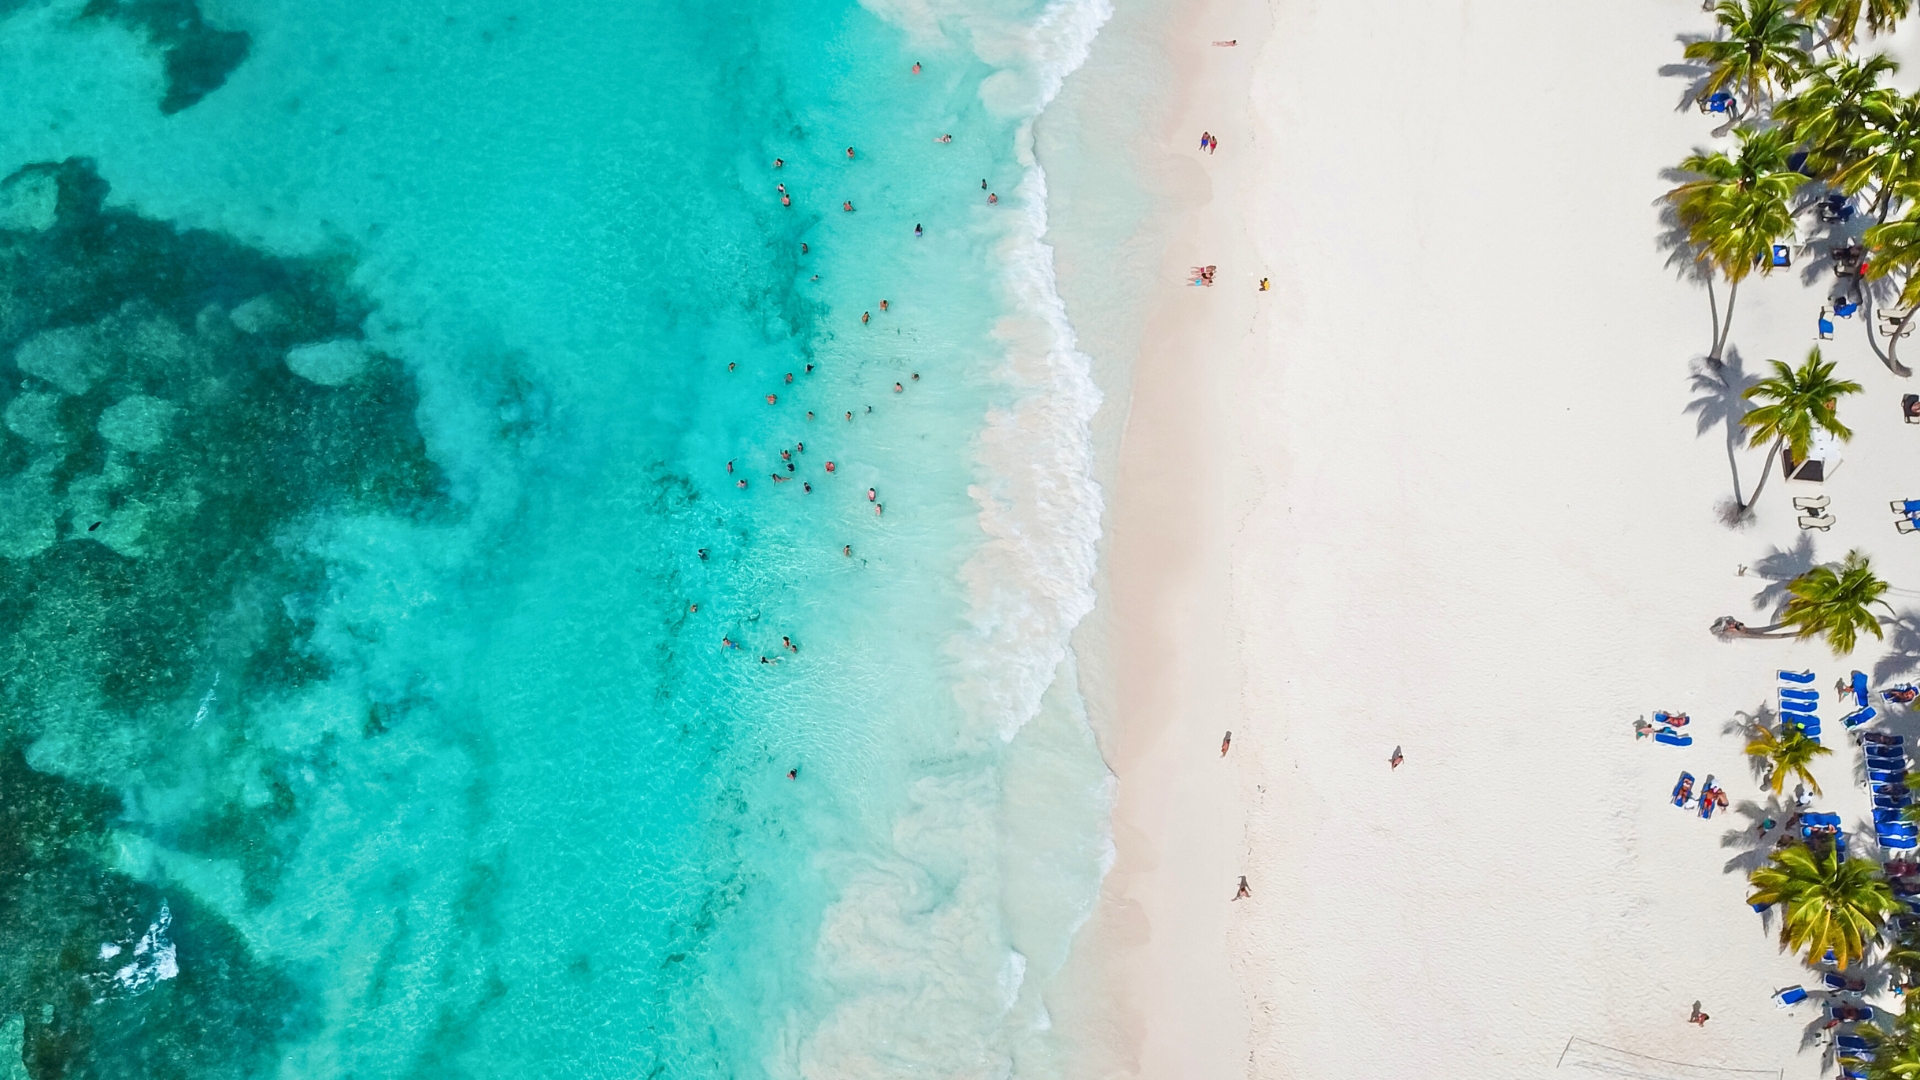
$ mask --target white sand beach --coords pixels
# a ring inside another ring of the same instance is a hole
[[[1141,162],[1155,206],[1126,252],[1075,245],[1070,215],[1111,195],[1096,180],[1056,174],[1062,292],[1077,322],[1132,261],[1153,267],[1134,326],[1086,331],[1088,348],[1108,372],[1109,514],[1100,607],[1079,640],[1096,724],[1118,783],[1114,866],[1066,983],[1103,991],[1098,1008],[1061,1001],[1056,1014],[1080,1032],[1084,1076],[1488,1078],[1603,1075],[1587,1063],[1617,1048],[1613,1075],[1706,1076],[1668,1063],[1809,1079],[1832,1069],[1817,1001],[1776,1010],[1774,989],[1814,979],[1743,900],[1764,795],[1743,751],[1742,715],[1771,702],[1778,668],[1813,668],[1823,693],[1855,667],[1885,686],[1920,660],[1920,631],[1895,631],[1842,660],[1814,641],[1716,641],[1707,626],[1723,613],[1766,624],[1780,579],[1857,547],[1872,556],[1908,626],[1920,626],[1920,536],[1897,535],[1888,500],[1920,497],[1920,427],[1902,423],[1899,394],[1920,391],[1876,360],[1862,318],[1842,321],[1825,354],[1867,389],[1842,407],[1857,436],[1825,484],[1772,482],[1745,528],[1721,522],[1732,488],[1722,407],[1689,378],[1712,333],[1706,292],[1667,265],[1657,207],[1666,169],[1710,139],[1714,123],[1681,103],[1678,35],[1710,29],[1696,0],[1580,4],[1514,0],[1203,0],[1156,24],[1123,8],[1058,107],[1136,109],[1146,125],[1113,151]],[[1805,358],[1832,276],[1794,268],[1743,288],[1731,340],[1741,370]],[[1842,812],[1856,843],[1873,853],[1858,753],[1829,704],[1820,809]],[[1724,785],[1735,806],[1706,822],[1667,800],[1681,769]],[[1145,107],[1126,93],[1151,35],[1166,43],[1172,94]],[[1689,712],[1695,745],[1677,749],[1634,738],[1632,722],[1658,708]],[[1796,528],[1791,497],[1826,493],[1837,523],[1825,534]],[[1751,490],[1762,455],[1739,451],[1739,483]],[[1216,288],[1186,284],[1193,264],[1218,265]],[[1217,155],[1198,152],[1201,130],[1220,136]]]

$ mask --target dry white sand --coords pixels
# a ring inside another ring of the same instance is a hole
[[[1081,639],[1090,698],[1118,784],[1115,865],[1063,988],[1104,991],[1095,1007],[1060,998],[1055,1015],[1079,1034],[1085,1076],[1494,1078],[1589,1075],[1574,1038],[1674,1062],[1813,1077],[1830,1066],[1814,1004],[1776,1011],[1774,989],[1812,978],[1743,902],[1760,786],[1744,758],[1737,716],[1771,702],[1777,669],[1813,667],[1829,703],[1834,679],[1857,667],[1882,676],[1920,660],[1920,632],[1836,661],[1820,643],[1714,640],[1706,627],[1727,612],[1759,625],[1766,567],[1795,570],[1858,546],[1874,558],[1903,616],[1920,607],[1920,536],[1896,535],[1887,501],[1920,495],[1920,428],[1900,421],[1901,381],[1877,362],[1856,317],[1825,348],[1868,391],[1841,406],[1858,435],[1826,485],[1771,483],[1749,528],[1728,529],[1717,512],[1732,490],[1724,428],[1695,415],[1689,363],[1708,347],[1707,295],[1668,267],[1655,206],[1667,167],[1710,139],[1711,121],[1675,107],[1685,87],[1658,69],[1679,59],[1676,35],[1708,28],[1697,0],[1627,0],[1606,4],[1504,0],[1201,0],[1147,28],[1123,10],[1062,106],[1076,109],[1125,80],[1106,58],[1163,34],[1176,81],[1129,142],[1161,209],[1121,254],[1074,244],[1070,215],[1099,185],[1056,175],[1062,287],[1072,313],[1098,304],[1105,267],[1143,258],[1154,264],[1137,348],[1093,332],[1088,345],[1117,378],[1106,421],[1117,437],[1102,606]],[[1744,288],[1732,342],[1746,370],[1805,357],[1831,276],[1803,282],[1797,268]],[[1857,851],[1873,852],[1857,752],[1827,703],[1822,808],[1846,814]],[[1724,785],[1737,809],[1704,822],[1666,799],[1681,769]],[[1690,712],[1695,745],[1681,750],[1634,739],[1631,722],[1659,707]],[[1839,523],[1825,535],[1796,529],[1790,497],[1826,493]],[[1185,268],[1219,264],[1218,288],[1188,288]],[[1740,452],[1740,482],[1751,488],[1761,455]],[[1642,1062],[1645,1076],[1712,1076]],[[1197,152],[1203,128],[1222,138],[1217,156]],[[1702,1029],[1686,1022],[1696,999],[1713,1019]],[[1253,897],[1229,902],[1243,873]]]

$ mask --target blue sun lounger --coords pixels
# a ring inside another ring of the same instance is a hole
[[[1868,681],[1866,674],[1860,671],[1852,671],[1851,676],[1851,690],[1854,695],[1857,706],[1864,708],[1870,704]]]
[[[1798,985],[1794,985],[1777,990],[1773,996],[1777,1007],[1784,1009],[1805,1000],[1808,995],[1804,988]]]
[[[1867,743],[1865,757],[1869,764],[1888,763],[1895,767],[1904,765],[1906,758],[1903,749],[1878,747]]]
[[[1779,679],[1786,682],[1801,684],[1808,684],[1815,681],[1816,675],[1810,670],[1797,672],[1785,670],[1779,670],[1778,675]]]
[[[1784,701],[1800,701],[1817,702],[1819,698],[1819,692],[1816,690],[1792,687],[1782,687],[1778,689],[1778,696]]]
[[[1871,1051],[1871,1044],[1863,1037],[1853,1034],[1841,1034],[1835,1039],[1836,1046],[1844,1053],[1855,1051]]]
[[[1858,310],[1859,306],[1858,302],[1846,301],[1835,305],[1834,313],[1841,318],[1849,318]]]
[[[1874,783],[1895,784],[1904,784],[1906,779],[1905,770],[1895,771],[1876,769],[1869,766],[1869,780]]]
[[[1655,733],[1653,737],[1655,741],[1678,747],[1690,746],[1693,740],[1690,735],[1684,735],[1664,730]]]
[[[1843,725],[1849,729],[1871,721],[1877,717],[1877,710],[1869,705],[1851,712],[1842,718]]]
[[[1920,837],[1910,836],[1892,836],[1884,835],[1879,837],[1880,846],[1890,849],[1910,850],[1920,846]]]

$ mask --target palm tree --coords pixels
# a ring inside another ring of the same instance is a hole
[[[1798,0],[1793,15],[1802,19],[1822,23],[1827,27],[1826,39],[1846,49],[1855,42],[1863,16],[1870,34],[1879,35],[1891,31],[1900,19],[1909,13],[1912,0]]]
[[[1846,151],[1847,163],[1828,178],[1829,185],[1850,194],[1873,187],[1873,212],[1876,222],[1884,222],[1893,210],[1904,186],[1920,178],[1920,91],[1910,95],[1870,94],[1859,100],[1860,124]]]
[[[1902,928],[1883,955],[1884,962],[1900,976],[1898,981],[1904,985],[1912,985],[1920,980],[1920,933]]]
[[[1868,941],[1878,934],[1888,915],[1901,909],[1877,867],[1867,859],[1841,860],[1833,843],[1819,843],[1814,846],[1795,844],[1775,849],[1767,864],[1754,871],[1750,879],[1754,889],[1748,903],[1758,905],[1785,904],[1780,936],[1782,944],[1812,963],[1830,950],[1840,971],[1863,956]]]
[[[1807,166],[1825,178],[1857,161],[1855,145],[1862,140],[1869,119],[1868,102],[1882,104],[1897,92],[1881,84],[1884,78],[1898,71],[1898,63],[1882,52],[1860,60],[1847,55],[1822,62],[1808,73],[1799,91],[1775,104],[1773,118],[1790,128],[1792,140],[1808,151]]]
[[[1832,750],[1809,737],[1796,725],[1784,725],[1777,731],[1763,724],[1755,723],[1745,751],[1750,756],[1767,759],[1772,767],[1766,784],[1775,795],[1781,794],[1788,777],[1794,777],[1809,787],[1815,795],[1821,794],[1820,786],[1808,767],[1815,757],[1831,754]]]
[[[1739,144],[1735,153],[1696,153],[1683,160],[1678,171],[1689,178],[1666,194],[1699,260],[1722,272],[1731,284],[1725,312],[1714,311],[1715,333],[1708,360],[1717,369],[1728,336],[1739,283],[1758,266],[1763,274],[1772,272],[1771,246],[1778,240],[1794,235],[1795,227],[1789,200],[1807,178],[1787,167],[1791,146],[1789,133],[1783,127],[1760,130],[1741,128],[1736,134]]]
[[[1709,67],[1708,77],[1700,90],[1701,98],[1731,87],[1741,90],[1744,101],[1758,102],[1776,86],[1790,85],[1811,59],[1799,45],[1810,27],[1794,18],[1788,0],[1720,0],[1714,11],[1722,36],[1712,40],[1692,42],[1684,47],[1685,58],[1706,61]]]
[[[1914,208],[1920,207],[1920,182],[1910,181],[1902,185],[1896,197],[1910,207],[1904,217],[1870,227],[1864,234],[1864,241],[1870,250],[1868,276],[1877,279],[1899,274],[1903,278],[1895,304],[1907,310],[1895,320],[1885,361],[1898,375],[1911,374],[1897,361],[1897,349],[1916,310],[1920,310],[1920,212]]]
[[[1775,373],[1743,392],[1745,399],[1769,402],[1748,412],[1740,421],[1749,431],[1749,447],[1770,443],[1763,472],[1751,498],[1739,506],[1742,514],[1754,505],[1770,475],[1774,459],[1784,445],[1796,460],[1803,460],[1809,451],[1814,429],[1819,428],[1844,441],[1851,438],[1851,431],[1839,422],[1835,411],[1838,397],[1861,392],[1860,383],[1832,379],[1834,363],[1823,361],[1818,347],[1814,347],[1798,371],[1777,360],[1769,361]]]
[[[1892,1031],[1875,1024],[1861,1024],[1855,1030],[1872,1048],[1872,1062],[1841,1052],[1838,1063],[1865,1073],[1869,1080],[1911,1080],[1920,1075],[1920,1009],[1905,1007],[1894,1016]]]
[[[1881,639],[1885,638],[1877,617],[1869,608],[1875,604],[1891,609],[1881,598],[1890,586],[1874,575],[1868,558],[1857,549],[1849,552],[1837,568],[1831,565],[1816,566],[1787,583],[1790,596],[1777,625],[1795,628],[1800,639],[1824,636],[1837,657],[1853,651],[1862,629]]]

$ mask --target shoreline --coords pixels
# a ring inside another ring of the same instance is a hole
[[[1547,9],[1513,0],[1414,14],[1377,0],[1343,9],[1215,0],[1153,20],[1123,8],[1061,96],[1097,142],[1101,114],[1135,126],[1132,143],[1080,152],[1137,165],[1139,219],[1116,248],[1073,233],[1075,214],[1113,213],[1119,181],[1054,172],[1061,291],[1108,399],[1095,425],[1107,505],[1096,607],[1074,639],[1092,724],[1116,781],[1112,867],[1049,1007],[1079,1052],[1070,1075],[1315,1077],[1332,1072],[1412,1078],[1582,1076],[1576,1045],[1700,1066],[1819,1076],[1818,1003],[1775,1010],[1775,988],[1817,982],[1745,903],[1754,823],[1779,811],[1748,767],[1740,718],[1767,703],[1778,668],[1814,669],[1820,680],[1904,662],[1872,644],[1837,660],[1817,641],[1719,642],[1706,629],[1715,616],[1754,612],[1777,587],[1771,567],[1866,547],[1895,585],[1920,582],[1920,556],[1884,518],[1913,439],[1894,410],[1901,390],[1851,325],[1824,349],[1869,390],[1846,419],[1858,433],[1845,466],[1822,487],[1774,481],[1747,528],[1718,522],[1730,475],[1723,431],[1702,417],[1689,367],[1709,328],[1706,292],[1665,265],[1656,209],[1671,164],[1712,138],[1702,116],[1676,106],[1675,37],[1710,25],[1693,4],[1634,0],[1624,10]],[[1823,283],[1783,274],[1743,286],[1733,341],[1748,370],[1806,354]],[[1850,741],[1814,768],[1852,832],[1869,812]],[[1667,803],[1681,769],[1725,786],[1735,805],[1706,822]],[[1659,707],[1691,712],[1696,745],[1676,750],[1633,738],[1632,721]],[[1830,492],[1842,523],[1827,535],[1795,529],[1791,496]],[[1124,94],[1146,38],[1167,57],[1158,96]],[[1193,263],[1219,265],[1215,289],[1180,284]],[[1221,136],[1218,155],[1196,157],[1200,130]],[[1761,458],[1742,452],[1741,481],[1750,486]],[[1350,75],[1356,47],[1370,57],[1367,78]],[[1206,42],[1238,37],[1232,57]],[[1686,1022],[1696,1000],[1713,1022]],[[1230,900],[1243,873],[1252,897]]]

